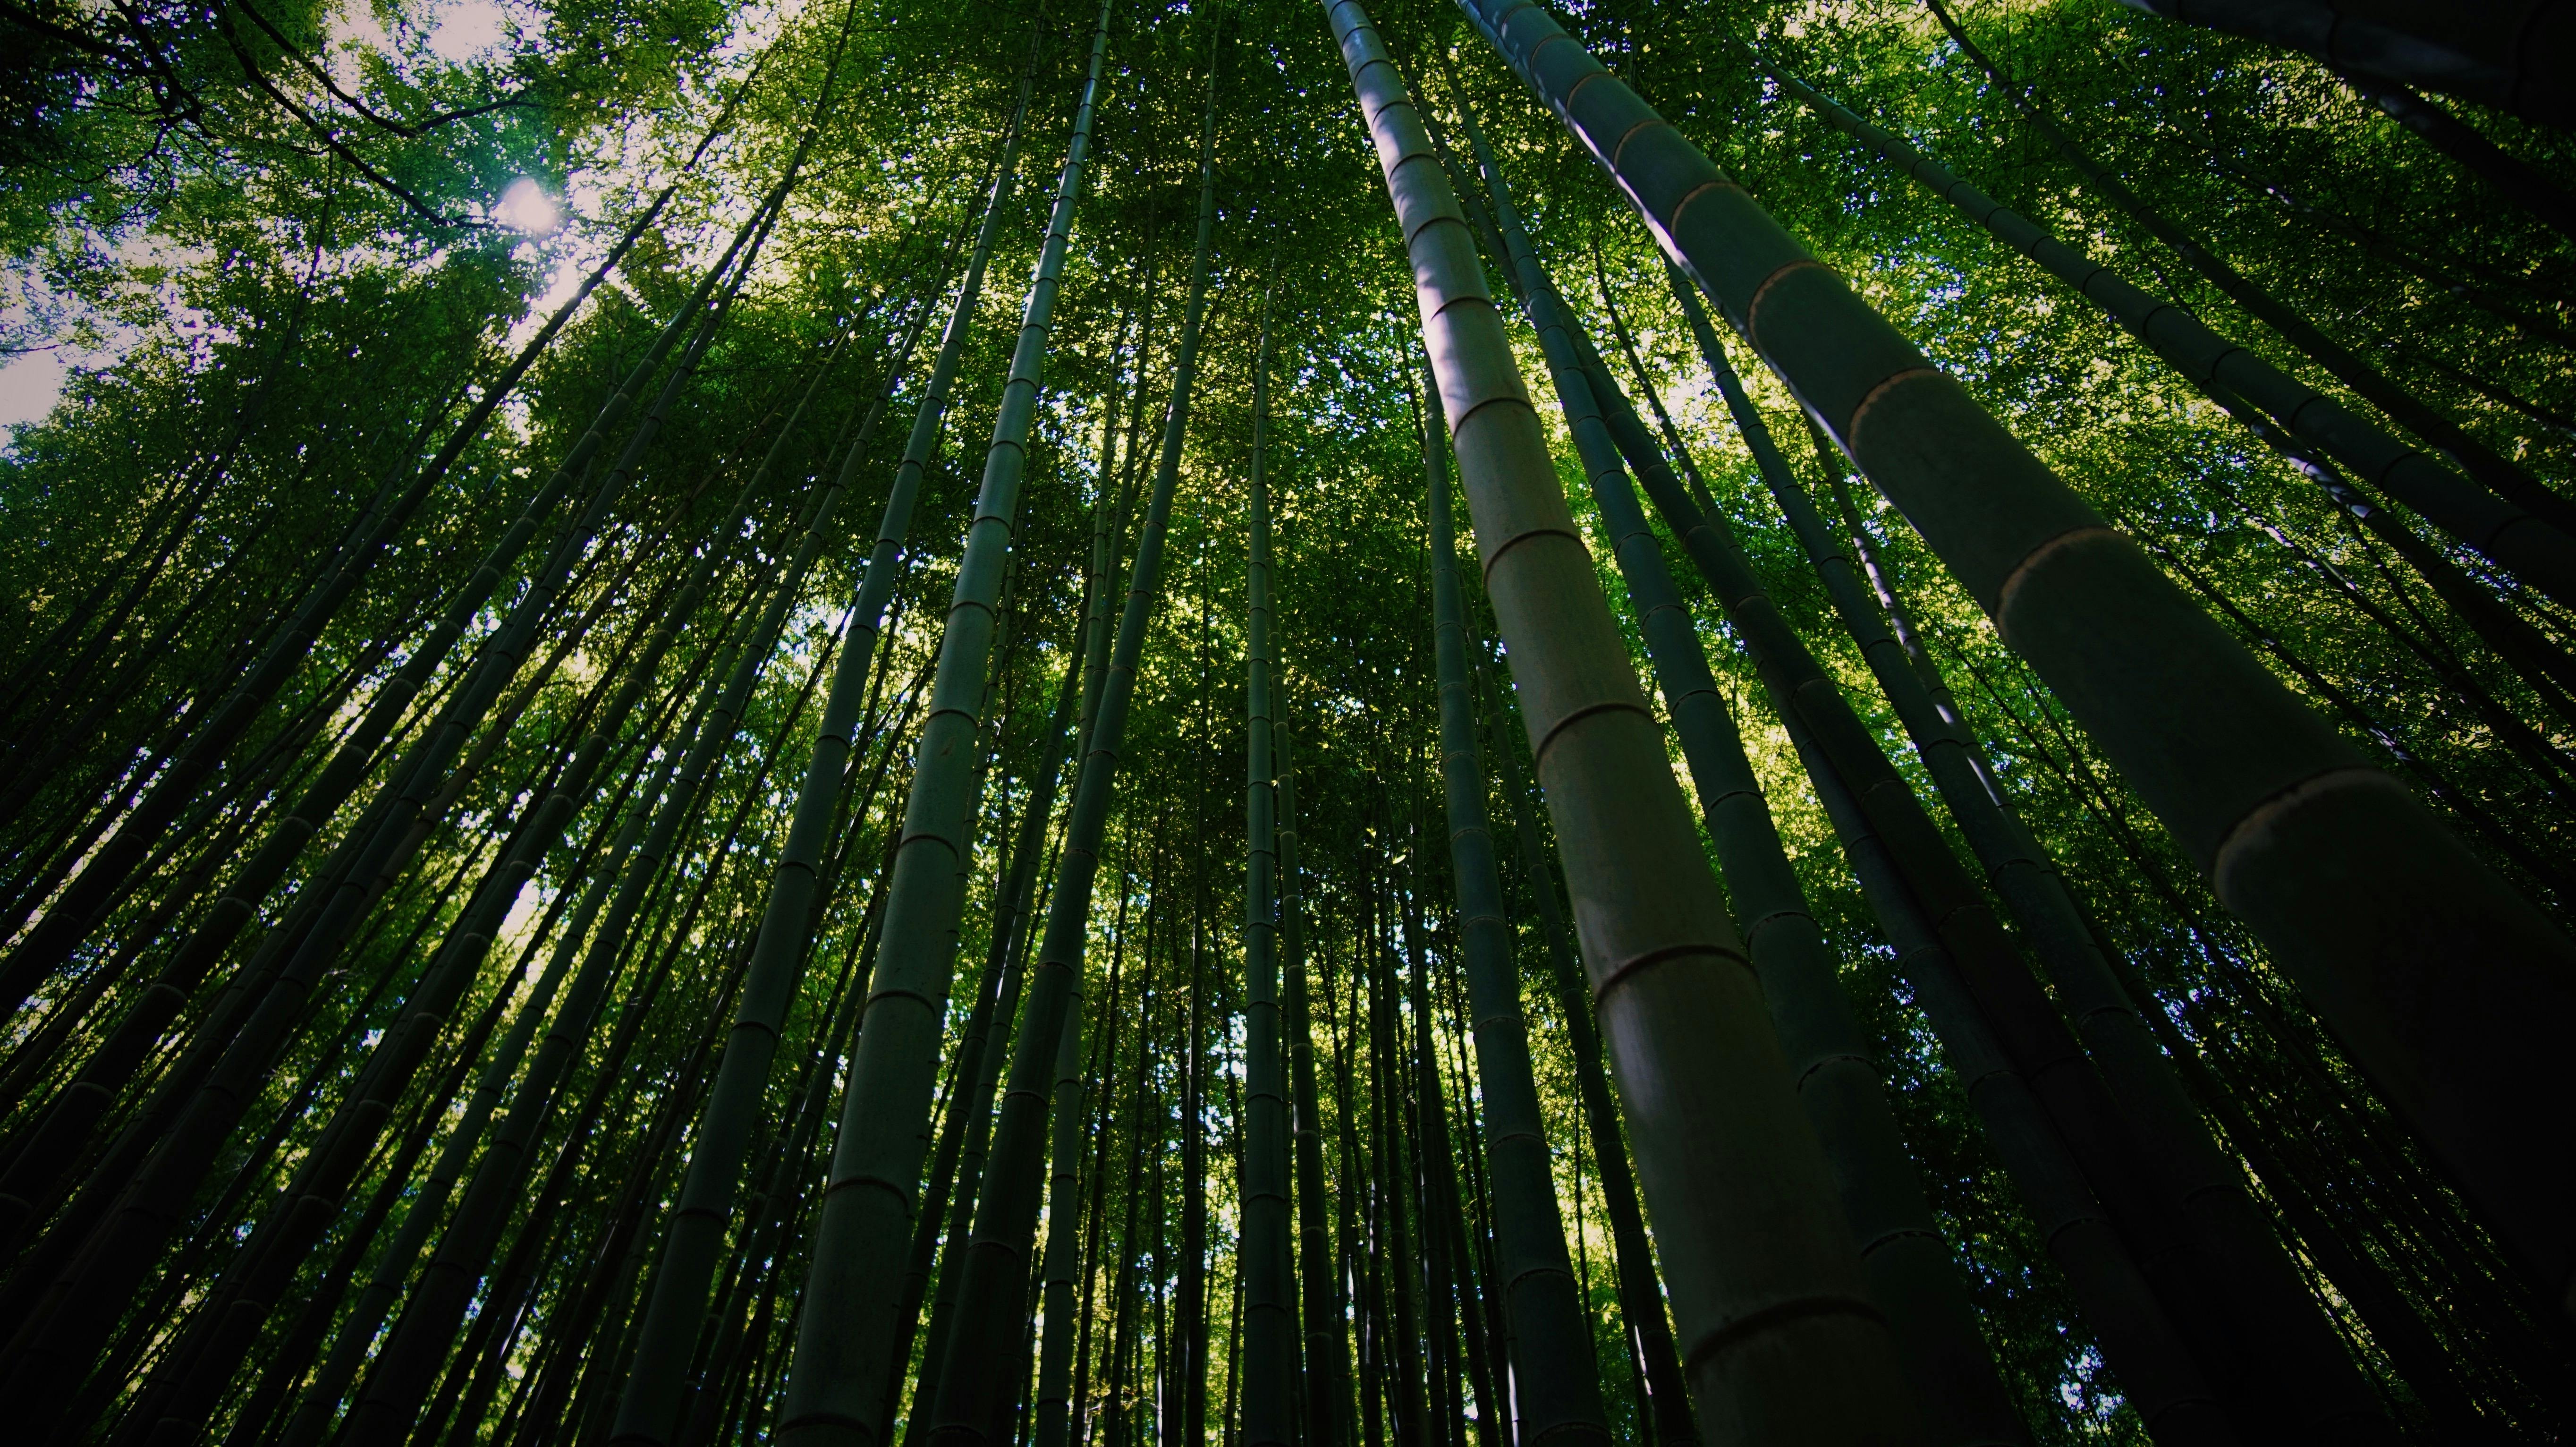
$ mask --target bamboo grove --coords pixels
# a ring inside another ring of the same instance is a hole
[[[0,1415],[13,1442],[160,1447],[1572,1447],[1592,1443],[2555,1442],[2576,1428],[2576,1107],[2562,1065],[2576,973],[2576,31],[2551,7],[1948,0],[1710,6],[1663,0],[806,0],[805,4],[10,0],[0,129],[8,387],[62,374],[0,450]]]

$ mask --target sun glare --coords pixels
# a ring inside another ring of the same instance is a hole
[[[556,202],[536,180],[523,177],[510,184],[493,212],[494,218],[501,223],[526,234],[540,237],[552,234],[559,225],[560,213]]]

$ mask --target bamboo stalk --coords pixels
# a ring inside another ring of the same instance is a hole
[[[1080,1008],[1090,909],[1127,739],[1126,726],[1150,617],[1159,590],[1167,531],[1191,409],[1206,311],[1215,210],[1214,167],[1215,67],[1212,53],[1207,107],[1201,140],[1198,238],[1157,469],[1140,533],[1115,647],[1077,778],[1059,868],[995,1134],[989,1183],[962,1266],[956,1331],[931,1415],[934,1444],[944,1447],[1007,1441],[1019,1374],[1011,1365],[1021,1325],[1016,1313],[1027,1292],[1033,1237],[1042,1199],[1046,1114],[1055,1045],[1066,1015]],[[1166,1349],[1166,1364],[1185,1369],[1197,1358]],[[1187,1397],[1188,1382],[1174,1381],[1165,1403]],[[1184,1051],[1184,1071],[1196,1064],[1196,1052]],[[1186,1320],[1177,1329],[1185,1338],[1197,1335]],[[1200,1129],[1195,1117],[1184,1116],[1184,1130]]]
[[[1461,214],[1412,106],[1357,0],[1343,0],[1329,11],[1412,256],[1425,337],[1448,417],[1491,598],[1512,656],[1523,713],[1563,856],[1596,1006],[1614,1063],[1648,1207],[1655,1219],[1702,1425],[1719,1441],[1915,1441],[1921,1435],[1884,1323],[1866,1300],[1821,1150],[1801,1112],[1754,976],[1700,848],[1588,556],[1568,511]]]
[[[1501,1292],[1510,1330],[1517,1440],[1526,1443],[1608,1443],[1610,1433],[1587,1343],[1590,1327],[1571,1271],[1519,994],[1519,979],[1486,812],[1485,783],[1469,681],[1470,644],[1456,563],[1447,463],[1440,440],[1446,429],[1435,392],[1424,412],[1423,448],[1428,502],[1441,766],[1450,859],[1475,1037],[1476,1076],[1487,1121],[1485,1138]]]
[[[1243,1321],[1239,1378],[1244,1447],[1289,1447],[1293,1440],[1292,1405],[1299,1365],[1295,1280],[1290,1251],[1290,1111],[1280,1006],[1278,797],[1274,776],[1272,545],[1266,454],[1272,341],[1272,291],[1266,291],[1253,364],[1253,433],[1247,486],[1245,884],[1244,902],[1245,1078],[1242,1100],[1243,1178],[1237,1260],[1238,1293]]]
[[[932,1062],[952,960],[934,945],[960,909],[954,874],[965,843],[946,836],[961,822],[955,796],[975,721],[960,692],[981,674],[991,622],[986,601],[1008,545],[1056,292],[1083,177],[1107,40],[1108,10],[1105,2],[1093,32],[1089,72],[1005,392],[941,658],[933,713],[926,723],[885,923],[886,946],[871,986],[870,1019],[853,1056],[830,1180],[810,1245],[807,1296],[777,1433],[795,1445],[881,1442],[885,1433],[881,1389],[897,1351],[886,1258],[905,1240],[919,1182]],[[1034,1019],[1021,1032],[1051,1051],[1056,1039]]]
[[[2555,1112],[2572,1087],[2537,1064],[2550,1056],[2538,1026],[2576,1002],[2576,945],[2478,861],[2395,782],[2366,763],[2111,527],[1636,96],[1528,0],[1470,0],[1480,24],[1595,158],[1611,169],[1658,236],[1925,537],[2016,650],[2024,654],[2294,979],[2376,1085],[2476,1201],[2550,1301],[2576,1273],[2576,1243],[2556,1227],[2556,1206],[2576,1183],[2576,1155],[2536,1151],[2504,1121],[2535,1106]]]

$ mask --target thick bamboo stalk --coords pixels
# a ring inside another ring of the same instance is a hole
[[[910,1447],[926,1429],[923,1420],[943,1368],[955,1310],[957,1265],[968,1240],[990,1138],[991,1114],[1005,1053],[993,1038],[997,1021],[1005,1038],[1013,1028],[1024,983],[1024,958],[1002,952],[979,983],[976,1004],[946,1073],[949,1078],[939,1137],[921,1199],[899,1294],[896,1339],[906,1344],[890,1364],[883,1408],[889,1422],[899,1412],[915,1339],[924,1335],[921,1311],[934,1275],[942,1288],[933,1302],[911,1397],[919,1406],[907,1416],[903,1441]]]
[[[2556,531],[2554,565],[2563,570],[2576,555],[2576,505],[2472,436],[2357,355],[2325,335],[2315,323],[2205,247],[2084,150],[2049,115],[2034,92],[2010,79],[1963,31],[1940,0],[1924,0],[1945,31],[2041,136],[2089,185],[2171,249],[2206,280],[2342,382],[2406,428],[2449,455],[2477,484],[2532,514],[2545,526],[2521,528],[2524,533]],[[2570,27],[2567,38],[2576,57],[2576,27]],[[2551,540],[2525,538],[2524,548]]]
[[[1657,1447],[1696,1447],[1700,1439],[1626,1151],[1579,960],[1563,916],[1556,877],[1529,806],[1530,790],[1517,747],[1508,734],[1503,700],[1481,655],[1474,667],[1495,732],[1492,736],[1514,822],[1517,854],[1548,951],[1551,980],[1565,1021],[1574,1063],[1579,1109],[1597,1168],[1597,1180],[1613,1243],[1618,1294],[1624,1321],[1635,1336],[1653,1408],[1653,1426]],[[1758,969],[1763,961],[1763,930],[1750,938]]]
[[[2143,1151],[2151,1185],[2192,1246],[2196,1294],[2233,1318],[2236,1349],[2202,1356],[2211,1375],[2229,1383],[2236,1407],[2260,1422],[2275,1409],[2292,1413],[2265,1430],[2297,1432],[2321,1423],[2367,1439],[2392,1429],[2271,1234],[2271,1226],[2243,1194],[2237,1169],[2223,1160],[2084,925],[2049,856],[2009,807],[1964,719],[1920,649],[1905,650],[1864,593],[1851,557],[1796,480],[1733,372],[1693,295],[1676,289],[1718,387],[1840,616],[1905,727],[1948,809],[2021,928]],[[1655,407],[1678,457],[1681,448],[1656,400]],[[1823,458],[1837,480],[1841,458]]]
[[[1513,656],[1523,712],[1565,861],[1586,963],[1660,1242],[1703,1427],[1720,1441],[1914,1441],[1921,1434],[1884,1324],[1867,1300],[1822,1154],[1800,1109],[1753,973],[1699,845],[1590,561],[1566,506],[1458,205],[1391,63],[1356,0],[1342,0],[1329,11],[1412,256],[1421,316],[1476,529],[1487,589]]]
[[[2393,0],[2361,10],[2322,0],[2123,0],[2138,9],[2170,19],[2250,37],[2306,53],[2332,66],[2357,70],[2407,84],[2421,85],[2557,127],[2576,126],[2576,33],[2566,17],[2542,5],[2496,0],[2465,6],[2437,6],[2417,0]]]
[[[1644,103],[1527,0],[1475,0],[1477,17],[1596,159],[1611,168],[1656,233],[1911,522],[2100,745],[2290,975],[2392,1105],[2444,1163],[2553,1302],[2576,1273],[2576,1242],[2560,1229],[2555,1205],[2576,1188],[2576,1154],[2538,1150],[2506,1122],[2535,1108],[2564,1115],[2570,1083],[2538,1064],[2552,1056],[2540,1025],[2576,1004],[2576,945],[2480,863],[2393,780],[2368,765],[2116,532]]]
[[[958,1298],[959,1264],[967,1248],[988,1156],[994,1108],[1028,965],[1030,906],[1037,882],[1055,871],[1052,850],[1042,871],[1038,862],[1050,826],[1073,712],[1087,667],[1088,630],[1077,635],[1057,688],[1052,715],[1038,743],[1036,781],[996,907],[977,1011],[950,1067],[959,1094],[946,1113],[902,1288],[897,1340],[912,1342],[935,1248],[941,1291],[934,1306],[913,1395],[917,1407],[906,1422],[905,1441],[924,1440],[925,1419],[945,1365]],[[888,1376],[886,1412],[890,1420],[900,1401],[905,1352]]]
[[[870,991],[870,1021],[853,1056],[831,1174],[809,1250],[811,1264],[778,1434],[796,1445],[883,1441],[882,1388],[895,1352],[891,1267],[906,1238],[919,1184],[933,1062],[952,960],[936,943],[960,908],[954,873],[965,842],[945,836],[961,824],[955,799],[975,721],[965,689],[978,686],[991,624],[986,599],[1006,556],[1058,282],[1086,166],[1094,111],[1107,46],[1109,10],[1105,2],[1093,31],[1089,69],[993,440],[941,656],[934,711],[926,722],[889,900],[884,947]],[[1046,1032],[1034,1023],[1023,1026],[1022,1039]]]
[[[1839,688],[1781,616],[1716,512],[1696,510],[1606,374],[1596,372],[1611,399],[1613,430],[1671,527],[1677,531],[1781,700],[1835,763],[1939,935],[1974,998],[1984,1028],[2026,1078],[2095,1191],[2114,1212],[2128,1245],[2161,1294],[2165,1309],[2186,1330],[2207,1374],[2243,1356],[2233,1321],[2220,1313],[2217,1287],[2145,1168],[2127,1123],[1986,903],[1908,785],[1887,760]]]
[[[2069,894],[2055,861],[2011,808],[1967,719],[1918,640],[1905,648],[1864,598],[1852,559],[1783,465],[1768,481],[1935,782],[1945,805],[2008,907],[2131,1127],[2171,1208],[2197,1248],[2208,1290],[2236,1319],[2242,1356],[2212,1372],[2255,1412],[2258,1429],[2281,1436],[2323,1433],[2366,1441],[2392,1441],[2395,1428],[2297,1273],[2267,1217],[2246,1193],[2241,1168],[2224,1156]],[[1718,380],[1748,437],[1762,425],[1730,371]],[[1842,486],[1839,454],[1819,457],[1845,510],[1846,538],[1862,537]],[[1892,574],[1872,558],[1869,572],[1891,616],[1903,617]],[[1704,330],[1703,351],[1718,340]]]
[[[1770,68],[1773,77],[1822,116],[2094,301],[2192,381],[2208,398],[2322,488],[2340,509],[2397,552],[2485,643],[2518,672],[2562,721],[2572,714],[2565,690],[2576,685],[2576,659],[2442,552],[2426,544],[2400,515],[2373,503],[2336,466],[2340,462],[2497,560],[2535,580],[2549,575],[2549,559],[2532,557],[2524,543],[2536,540],[2546,552],[2552,530],[2477,491],[2467,480],[2213,333],[2188,314],[2141,291],[2063,245],[1931,161],[1903,141],[1864,121],[1785,73]],[[2529,732],[2529,726],[2505,714],[2493,724],[2510,738]]]
[[[2248,400],[2297,438],[2324,452],[2371,486],[2404,504],[2479,554],[2561,601],[2576,595],[2576,541],[2520,504],[2490,494],[2439,457],[2415,447],[2216,332],[2187,311],[2128,282],[1945,169],[1907,141],[1875,126],[1766,61],[1763,70],[1828,123],[1860,143],[2106,311],[2119,324],[2202,389]]]
[[[1519,979],[1486,810],[1486,787],[1469,680],[1470,645],[1456,563],[1443,423],[1436,392],[1424,410],[1423,444],[1428,502],[1441,766],[1450,857],[1476,1047],[1501,1294],[1510,1325],[1515,1439],[1526,1444],[1607,1443],[1610,1436],[1597,1375],[1590,1369],[1589,1324],[1572,1272],[1520,1003]]]
[[[2339,73],[2345,84],[2397,123],[2487,182],[2495,191],[2563,235],[2576,240],[2576,195],[2404,84],[2345,69]]]
[[[961,1271],[957,1322],[932,1412],[932,1443],[945,1447],[1007,1441],[1020,1373],[1013,1364],[1043,1188],[1042,1161],[1054,1052],[1067,1013],[1080,1009],[1090,910],[1126,742],[1126,726],[1150,617],[1157,599],[1170,513],[1188,424],[1205,317],[1215,214],[1214,159],[1214,56],[1200,155],[1200,201],[1196,251],[1154,483],[1142,524],[1115,647],[1076,781],[1060,862],[996,1127],[987,1184]],[[1187,1396],[1186,1381],[1170,1384],[1174,1395]]]
[[[1764,989],[1764,998],[1796,1074],[1799,1095],[1827,1152],[1872,1297],[1887,1315],[1934,1441],[1985,1444],[2028,1440],[1977,1329],[1966,1288],[1897,1134],[1869,1049],[1841,991],[1839,969],[1810,914],[1702,647],[1622,465],[1611,419],[1634,425],[1616,382],[1599,369],[1577,322],[1535,254],[1507,185],[1462,94],[1459,103],[1533,327],[1542,338],[1598,510],[1629,595]]]

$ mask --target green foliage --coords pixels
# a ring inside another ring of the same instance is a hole
[[[841,10],[636,0],[500,9],[498,43],[457,61],[429,5],[141,6],[112,26],[104,11],[38,0],[0,9],[0,245],[12,309],[0,347],[77,359],[60,402],[0,448],[0,712],[10,768],[62,747],[1,824],[0,876],[25,917],[166,758],[182,708],[204,708],[384,487],[397,485],[664,184],[671,205],[518,386],[235,754],[226,797],[152,866],[165,885],[225,834],[254,838],[472,563],[588,428],[612,388],[777,174],[823,85]],[[1251,356],[1264,285],[1277,276],[1270,451],[1279,714],[1296,729],[1309,948],[1335,1187],[1356,1190],[1332,1097],[1338,1055],[1369,1079],[1351,1033],[1367,896],[1408,842],[1408,811],[1438,818],[1416,413],[1418,319],[1374,160],[1314,4],[1123,5],[1033,445],[960,959],[979,961],[1004,867],[1003,826],[1075,629],[1094,510],[1146,467],[1166,390],[1188,250],[1198,103],[1216,66],[1219,223],[1207,342],[1120,809],[1094,915],[1096,984],[1116,952],[1128,1030],[1105,1119],[1128,1142],[1131,1073],[1177,1097],[1170,1050],[1182,970],[1233,957],[1241,854],[1239,688]],[[855,473],[738,738],[638,932],[628,1000],[646,1023],[622,1063],[596,1043],[566,1091],[581,1099],[613,1069],[598,1149],[572,1189],[512,1367],[531,1375],[609,1238],[632,1154],[685,1096],[701,1026],[723,1011],[814,735],[808,682],[842,622],[1036,25],[1036,94],[1015,194],[908,551],[876,718],[840,837],[844,860],[788,1036],[808,1050],[840,966],[863,955],[927,664],[1069,121],[1087,41],[1088,7],[865,0],[837,73],[846,96],[697,380],[614,513],[538,652],[564,649],[353,952],[234,1147],[244,1181],[266,1187],[325,1118],[624,647],[649,629],[826,347],[853,336],[784,453],[716,587],[624,737],[621,769],[671,745],[722,640],[899,358],[893,344],[923,308],[929,327]],[[2569,902],[2454,805],[2484,810],[2537,858],[2576,868],[2562,704],[2497,665],[2422,584],[2317,490],[2079,300],[1763,83],[1735,46],[1746,42],[2122,272],[2311,381],[2321,379],[2086,190],[1926,15],[1894,0],[1828,6],[1607,1],[1567,8],[1565,21],[2099,507],[2241,610],[2244,630],[2501,868],[2562,911]],[[1978,5],[1961,20],[2139,190],[2330,333],[2364,352],[2482,439],[2559,484],[2576,461],[2576,251],[2299,58],[2086,0]],[[1909,602],[1988,747],[1999,778],[2155,1000],[2247,1103],[2268,1147],[2298,1162],[2330,1216],[2420,1311],[2499,1421],[2544,1427],[2555,1345],[2513,1344],[2539,1305],[2140,806],[1905,527],[1871,496],[1861,499]],[[1928,1031],[1896,980],[1749,662],[1700,598],[1701,629],[1818,918],[1879,1046],[1910,1150],[1968,1267],[1991,1344],[2043,1442],[2144,1440]],[[1450,49],[1525,203],[1537,243],[1577,309],[1597,318],[1595,247],[1657,385],[1789,621],[1825,660],[1905,771],[1923,776],[1699,370],[1660,260],[1593,167],[1450,10],[1422,0],[1378,16],[1416,78]],[[22,1047],[58,1017],[75,1064],[149,971],[114,970],[115,930],[44,991],[7,1042]],[[546,910],[576,888],[596,851],[612,790],[584,807],[460,1014],[517,990]],[[1563,1200],[1575,1200],[1573,1067],[1542,985],[1527,992]],[[1597,1198],[1582,1206],[1614,1426],[1636,1440]],[[522,236],[495,219],[511,185],[530,177],[566,211],[560,230]],[[2562,649],[2576,622],[2465,554],[2458,560]],[[2467,707],[2461,677],[2486,688],[2563,774],[2544,788],[2529,754]],[[2565,136],[2467,117],[2562,180],[2576,177]],[[265,1208],[266,1189],[200,1205],[188,1224],[201,1248]],[[2421,1405],[2339,1298],[2338,1316],[2413,1428]],[[1783,441],[1798,441],[1797,401],[1766,372],[1748,379]],[[1105,1230],[1121,1231],[1126,1157],[1114,1151]],[[1094,476],[1104,428],[1118,429],[1120,476]],[[677,1172],[646,1160],[641,1196],[660,1203]],[[981,985],[967,967],[949,1002],[952,1031]],[[2292,669],[2294,657],[2357,703],[2358,717]],[[424,696],[454,689],[472,661],[462,649]],[[1172,1220],[1188,1182],[1147,1177]],[[11,1130],[47,1089],[13,1086]],[[132,925],[159,896],[139,889],[114,918]],[[1230,1177],[1217,1184],[1218,1237],[1230,1241]],[[1104,1344],[1128,1302],[1094,1301]]]

